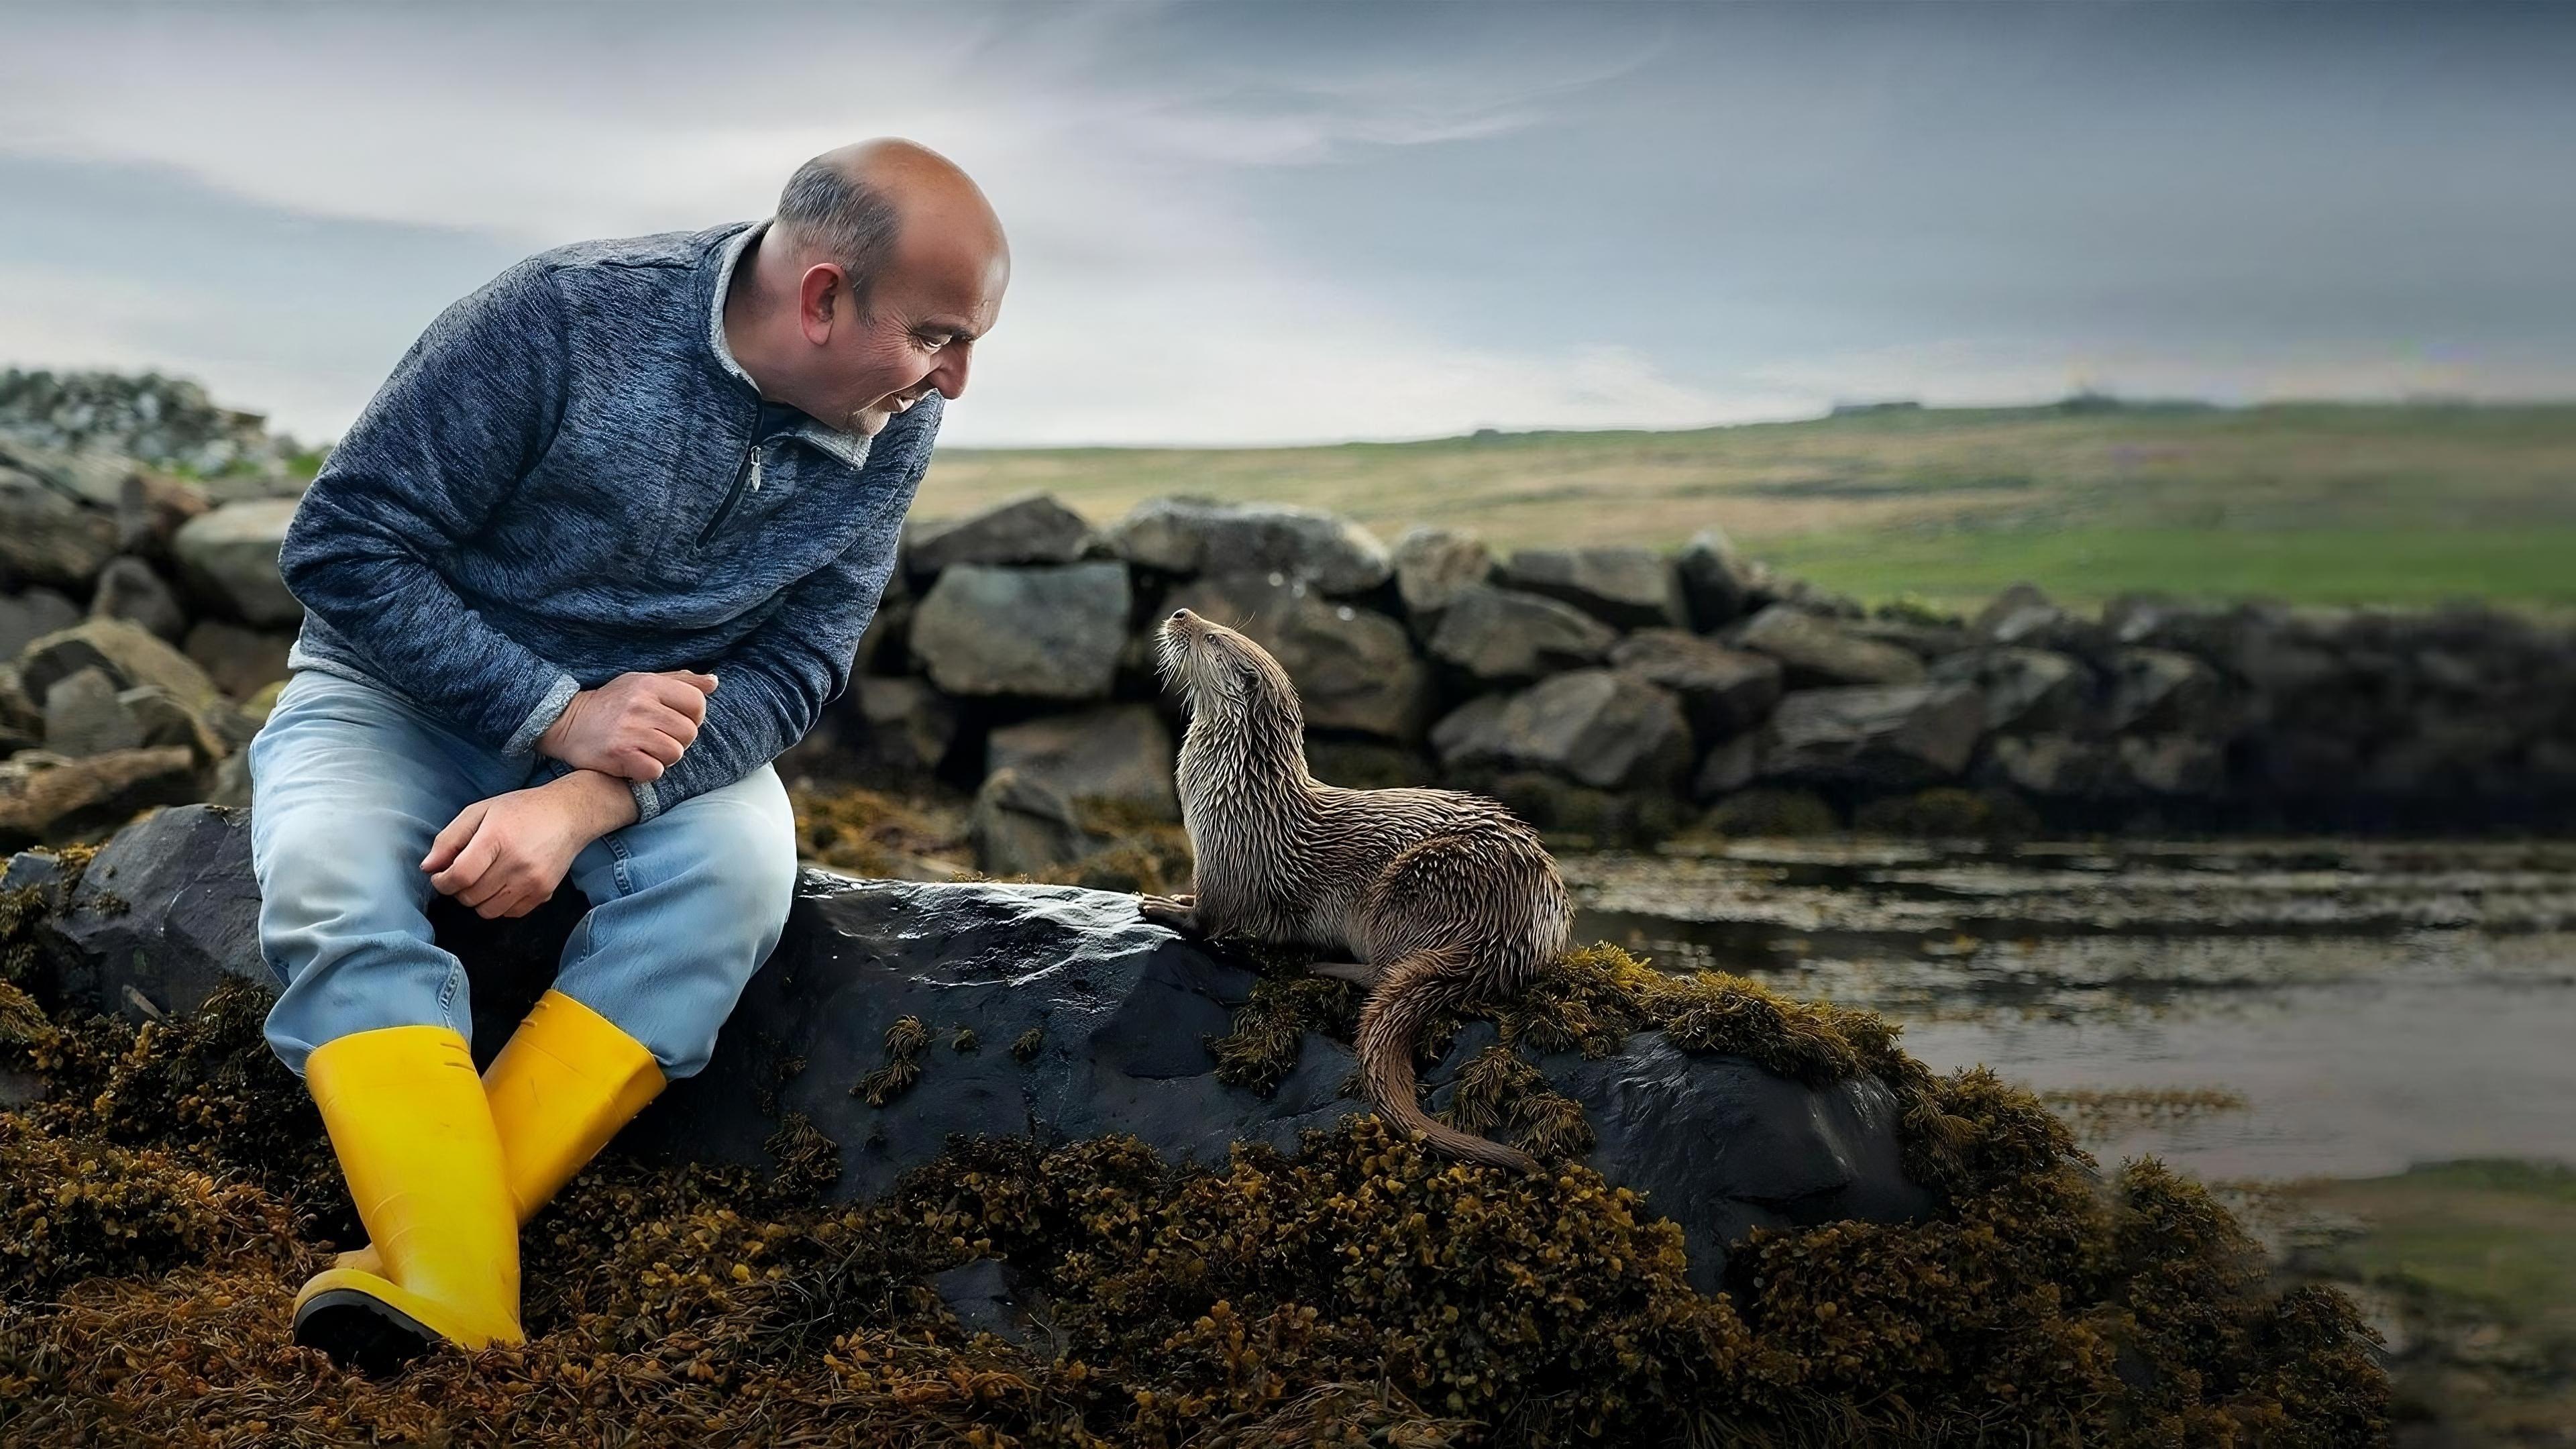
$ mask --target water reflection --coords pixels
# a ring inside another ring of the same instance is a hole
[[[1698,853],[1573,856],[1563,861],[1583,909],[1578,938],[1614,940],[1670,969],[1717,968],[1756,976],[1791,993],[1871,1007],[1907,1024],[1907,1047],[1937,1070],[1982,1062],[2056,1098],[2106,1160],[2152,1151],[2207,1178],[2359,1177],[2470,1155],[2576,1161],[2576,849],[2472,843],[2084,844],[1986,852],[1889,843],[1769,842]]]

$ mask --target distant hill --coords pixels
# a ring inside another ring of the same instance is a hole
[[[1841,592],[1965,602],[2026,578],[2069,600],[2097,600],[2132,588],[2322,603],[2427,603],[2461,595],[2548,605],[2576,604],[2576,404],[2518,406],[2289,404],[2237,409],[2190,403],[2127,403],[2089,393],[2048,406],[1991,410],[1859,405],[1820,420],[1671,432],[1492,432],[1428,442],[1247,449],[941,449],[916,510],[930,516],[962,514],[1022,491],[1048,490],[1098,522],[1148,496],[1176,493],[1300,503],[1356,517],[1390,540],[1416,522],[1473,529],[1499,547],[1628,541],[1668,547],[1715,525],[1755,552]]]

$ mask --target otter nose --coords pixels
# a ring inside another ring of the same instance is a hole
[[[1192,617],[1191,611],[1186,608],[1181,608],[1174,611],[1170,618],[1171,622],[1177,623],[1186,621]]]

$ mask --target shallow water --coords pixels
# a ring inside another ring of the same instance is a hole
[[[1739,842],[1712,853],[1570,855],[1561,859],[1582,908],[1577,939],[1616,941],[1670,969],[1710,967],[1751,975],[1794,994],[1870,1007],[1904,1023],[1906,1047],[1938,1071],[1982,1062],[2066,1107],[2104,1163],[2152,1152],[2209,1180],[2375,1176],[2468,1156],[2576,1163],[2576,847],[2466,843],[2044,844],[1994,851],[1877,842]]]

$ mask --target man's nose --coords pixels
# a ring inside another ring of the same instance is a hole
[[[950,401],[958,400],[966,389],[971,357],[964,349],[950,348],[930,376],[931,386]]]

